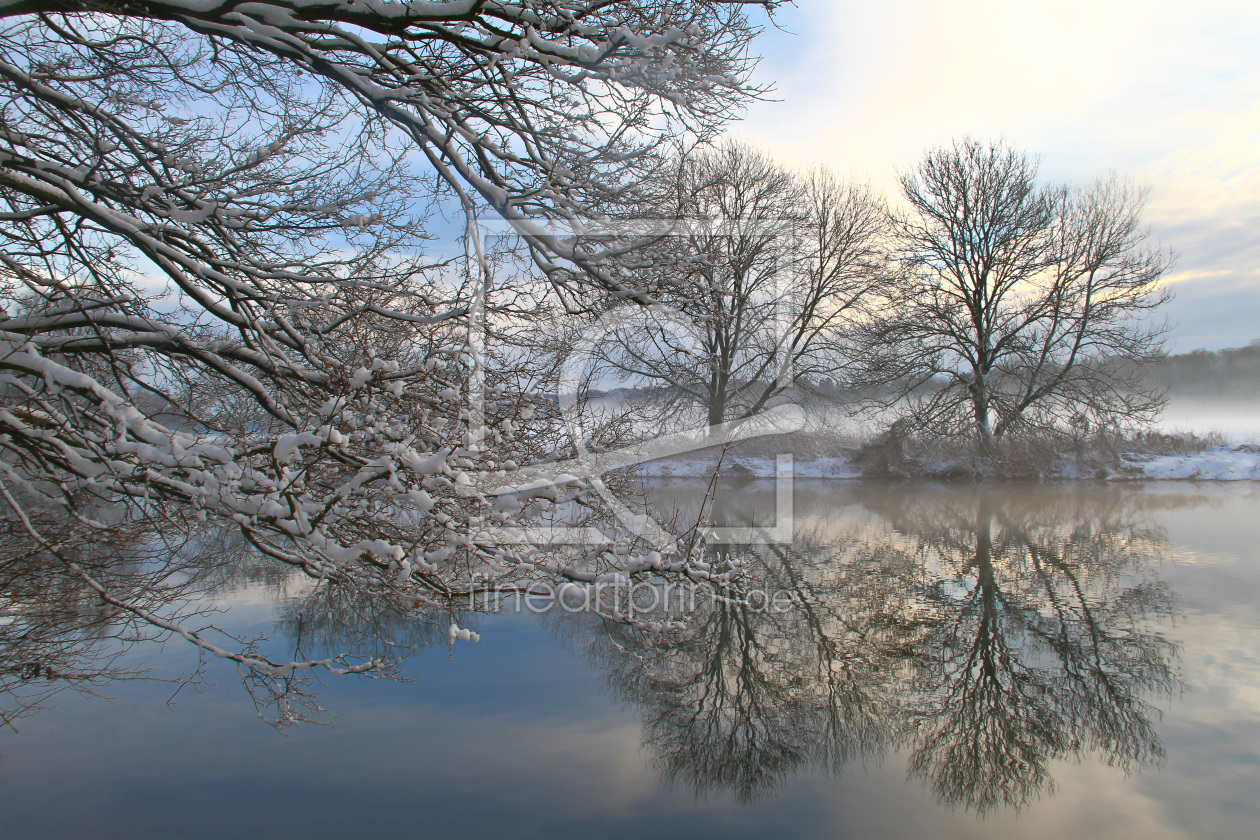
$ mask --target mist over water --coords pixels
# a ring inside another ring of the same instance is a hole
[[[1167,391],[1168,403],[1159,421],[1159,429],[1170,432],[1189,432],[1201,436],[1218,433],[1233,445],[1260,442],[1260,342],[1253,342],[1245,346],[1212,352],[1203,350],[1170,356],[1156,365],[1150,374],[1155,384]]]
[[[1201,436],[1219,434],[1230,444],[1260,443],[1260,394],[1254,399],[1201,398],[1182,396],[1173,396],[1164,410],[1158,425],[1159,430],[1173,433],[1189,432]]]

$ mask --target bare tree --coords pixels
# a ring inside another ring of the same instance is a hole
[[[515,0],[409,4],[280,0],[262,4],[71,1],[0,3],[0,395],[0,490],[6,526],[27,536],[33,552],[111,606],[270,679],[284,680],[318,666],[342,673],[378,669],[375,656],[272,662],[252,652],[228,651],[131,596],[134,589],[76,561],[72,547],[118,523],[97,514],[111,505],[162,534],[188,533],[206,523],[237,527],[256,551],[396,609],[450,611],[475,585],[524,586],[551,575],[594,577],[561,553],[500,539],[492,527],[533,523],[586,491],[581,482],[537,483],[510,496],[485,489],[518,468],[567,454],[553,404],[531,398],[554,380],[555,357],[536,362],[512,348],[512,327],[540,310],[524,266],[469,223],[461,243],[433,247],[434,213],[450,205],[470,219],[497,212],[561,293],[593,287],[642,301],[614,259],[634,243],[623,237],[603,251],[555,230],[632,188],[659,144],[683,134],[706,136],[747,96],[748,41],[756,32],[740,3],[542,2]]]
[[[930,152],[918,167],[900,177],[908,210],[895,218],[900,271],[879,315],[864,332],[865,384],[896,382],[889,403],[902,402],[915,427],[938,435],[971,437],[988,453],[1007,435],[1022,430],[1073,432],[1148,420],[1161,406],[1161,397],[1142,382],[1140,366],[1161,354],[1165,324],[1152,316],[1170,295],[1158,282],[1171,263],[1170,255],[1146,247],[1147,234],[1139,218],[1147,193],[1112,176],[1082,188],[1038,185],[1036,160],[1004,144],[966,139]]]
[[[701,407],[710,426],[750,416],[792,386],[811,386],[836,373],[832,339],[852,323],[881,277],[882,203],[864,186],[845,182],[822,168],[800,176],[780,166],[759,151],[733,142],[713,150],[683,157],[669,176],[674,193],[667,211],[675,227],[654,250],[646,273],[654,296],[685,320],[685,329],[648,311],[637,314],[606,348],[603,369],[659,391],[672,402]]]

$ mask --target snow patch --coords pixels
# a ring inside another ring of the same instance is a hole
[[[1190,455],[1174,455],[1157,457],[1145,462],[1131,463],[1132,468],[1144,478],[1221,481],[1260,480],[1260,451],[1253,447],[1240,447],[1232,449],[1222,447]]]

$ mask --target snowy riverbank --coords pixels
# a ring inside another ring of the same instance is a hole
[[[1163,456],[1140,462],[1129,462],[1140,478],[1216,481],[1260,480],[1260,449],[1253,445],[1232,448],[1220,447],[1196,454]]]

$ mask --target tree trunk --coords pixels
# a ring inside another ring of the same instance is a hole
[[[723,353],[710,370],[707,406],[708,422],[711,427],[722,424],[725,420],[725,414],[730,395],[728,390],[730,373],[726,365],[726,359]]]
[[[724,387],[711,393],[708,408],[708,422],[710,426],[716,426],[722,424],[725,418],[726,400],[726,392]]]
[[[983,373],[976,372],[972,388],[972,392],[974,415],[978,443],[985,454],[989,454],[994,450],[995,440],[990,421],[989,397]]]

